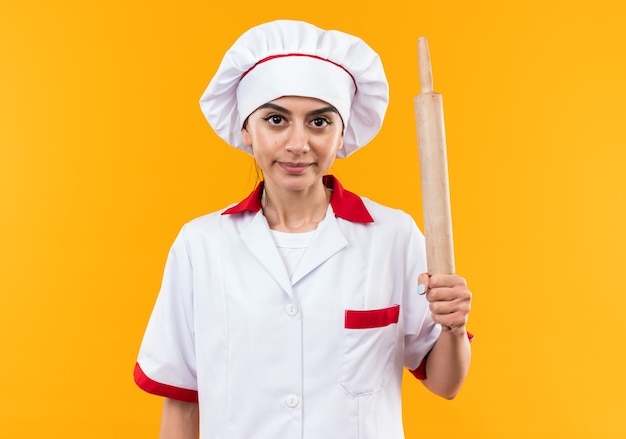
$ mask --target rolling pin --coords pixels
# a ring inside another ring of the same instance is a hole
[[[428,43],[426,37],[419,37],[418,42],[418,52],[419,70],[421,93],[414,98],[419,155],[425,240],[426,240],[427,267],[429,275],[438,274],[455,274],[455,269],[447,158],[442,95],[433,91],[432,71]],[[449,327],[441,326],[446,331]]]

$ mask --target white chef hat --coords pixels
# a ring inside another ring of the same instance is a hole
[[[243,34],[226,53],[217,71],[200,100],[200,106],[206,118],[217,134],[229,144],[252,154],[252,149],[243,143],[241,135],[243,124],[249,115],[262,105],[283,96],[300,96],[316,98],[325,101],[337,109],[344,122],[344,144],[337,157],[346,157],[369,142],[380,130],[388,102],[388,84],[379,56],[360,38],[335,30],[327,31],[302,21],[278,20],[254,27]]]

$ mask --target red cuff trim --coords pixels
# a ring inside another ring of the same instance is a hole
[[[424,380],[427,378],[426,373],[426,361],[428,357],[428,355],[427,355],[416,369],[410,371],[414,376],[416,378],[419,380]]]
[[[400,305],[395,305],[388,308],[373,310],[346,310],[345,315],[345,329],[362,329],[382,327],[390,325],[398,322]]]
[[[419,380],[424,380],[427,378],[426,371],[426,364],[428,356],[427,354],[426,356],[422,361],[419,366],[415,369],[410,371],[414,376],[416,378]],[[475,339],[474,335],[468,332],[467,335],[470,342],[470,343]]]
[[[136,384],[143,390],[152,394],[186,402],[197,403],[198,401],[198,392],[194,390],[180,388],[157,382],[149,378],[143,371],[138,363],[136,363],[134,371],[134,379]]]

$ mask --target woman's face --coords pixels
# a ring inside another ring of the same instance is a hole
[[[266,184],[292,191],[306,190],[320,183],[322,176],[327,173],[334,161],[337,153],[343,144],[343,123],[335,108],[323,101],[313,98],[293,96],[285,96],[272,101],[260,107],[250,115],[242,131],[242,137],[245,144],[251,147],[256,161],[263,172]]]

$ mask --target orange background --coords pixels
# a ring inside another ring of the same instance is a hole
[[[61,1],[3,0],[0,11],[0,437],[129,438],[157,436],[161,399],[140,392],[131,380],[135,356],[158,289],[167,251],[182,223],[245,197],[257,179],[250,157],[221,143],[204,120],[197,102],[226,49],[247,27],[278,18],[304,19],[326,28],[337,28],[363,37],[383,57],[391,87],[391,102],[384,128],[374,142],[333,168],[346,187],[379,202],[404,209],[422,223],[412,96],[419,94],[416,43],[421,34],[429,38],[436,89],[444,95],[457,265],[475,294],[470,327],[477,334],[471,373],[461,395],[452,402],[436,399],[410,378],[405,383],[406,437],[535,438],[626,438],[624,337],[626,217],[626,56],[626,3],[622,1],[437,1],[406,6],[405,1],[371,2],[349,0],[340,2]]]

